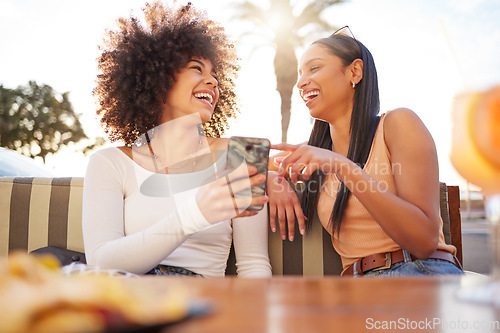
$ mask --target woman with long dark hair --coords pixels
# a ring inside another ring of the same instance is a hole
[[[439,212],[439,186],[437,154],[432,137],[418,116],[409,109],[399,108],[379,115],[379,98],[377,74],[372,55],[362,43],[344,33],[335,33],[329,37],[317,40],[304,52],[299,67],[299,78],[297,85],[301,96],[315,121],[308,144],[297,145],[279,144],[272,147],[292,153],[282,161],[279,172],[281,178],[287,174],[294,183],[299,179],[307,181],[303,195],[302,208],[310,218],[316,209],[321,223],[331,234],[334,247],[341,257],[344,269],[343,275],[412,275],[459,274],[462,270],[456,266],[454,255],[456,250],[453,246],[445,244]]]

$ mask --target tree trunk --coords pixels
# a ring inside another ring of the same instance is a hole
[[[289,93],[282,91],[280,92],[281,98],[281,112],[282,118],[281,122],[282,134],[281,142],[287,142],[287,134],[291,116],[291,102],[292,90],[290,90]]]
[[[276,53],[274,61],[275,72],[277,80],[277,89],[281,97],[281,112],[282,118],[281,122],[282,134],[282,142],[287,142],[287,133],[291,116],[291,100],[293,89],[297,79],[297,70],[298,64],[293,46],[285,36],[281,38],[277,35],[276,42]]]

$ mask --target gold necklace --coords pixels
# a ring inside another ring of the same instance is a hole
[[[186,161],[182,166],[172,167],[169,168],[165,163],[163,163],[159,156],[155,154],[151,144],[151,141],[148,134],[146,132],[146,138],[150,154],[151,154],[154,166],[156,172],[159,172],[159,168],[157,164],[157,160],[161,165],[165,165],[164,169],[166,173],[166,174],[170,174],[168,169],[172,170],[176,170],[183,169],[188,165],[189,159],[186,159]],[[201,146],[202,138],[201,135],[198,144],[194,149],[190,155],[196,154],[196,153],[199,149]],[[197,155],[195,155],[190,171],[191,172],[193,171],[197,161]]]

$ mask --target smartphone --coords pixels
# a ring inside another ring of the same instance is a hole
[[[264,138],[234,137],[229,138],[227,161],[227,166],[229,170],[233,170],[240,166],[244,162],[257,168],[257,173],[266,175],[266,181],[260,184],[255,185],[251,187],[251,197],[257,197],[265,195],[267,182],[267,175],[270,146],[270,141]],[[262,209],[265,205],[261,204],[250,206],[246,209],[257,211]],[[236,193],[233,195],[237,196],[250,195],[250,193]]]

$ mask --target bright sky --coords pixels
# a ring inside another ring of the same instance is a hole
[[[448,160],[451,143],[451,102],[456,93],[469,89],[485,89],[500,82],[500,2],[496,0],[352,0],[327,10],[324,17],[337,26],[349,25],[355,36],[371,50],[378,70],[382,111],[400,107],[410,107],[421,117],[433,136],[438,150],[441,181],[464,186],[464,181],[455,171]],[[128,15],[130,9],[139,10],[146,0],[0,0],[0,83],[9,88],[13,88],[33,80],[50,85],[59,92],[70,91],[70,99],[89,136],[101,135],[95,116],[95,109],[91,95],[96,69],[97,46],[106,27],[113,27],[115,18]],[[238,82],[242,113],[227,135],[267,137],[273,142],[280,141],[280,99],[275,87],[273,63],[273,50],[268,46],[253,50],[245,40],[241,40],[239,49],[242,60],[242,71]],[[220,22],[237,38],[242,29],[242,23],[231,19],[232,10],[230,6],[235,0],[191,0],[196,7],[206,9],[210,17]],[[289,131],[289,142],[298,143],[307,140],[311,124],[307,108],[294,91],[292,110],[292,120]],[[67,150],[48,160],[48,165],[54,167],[57,174],[64,176],[84,176],[86,159]],[[266,0],[254,0],[265,5]],[[301,0],[291,1],[302,4]]]

